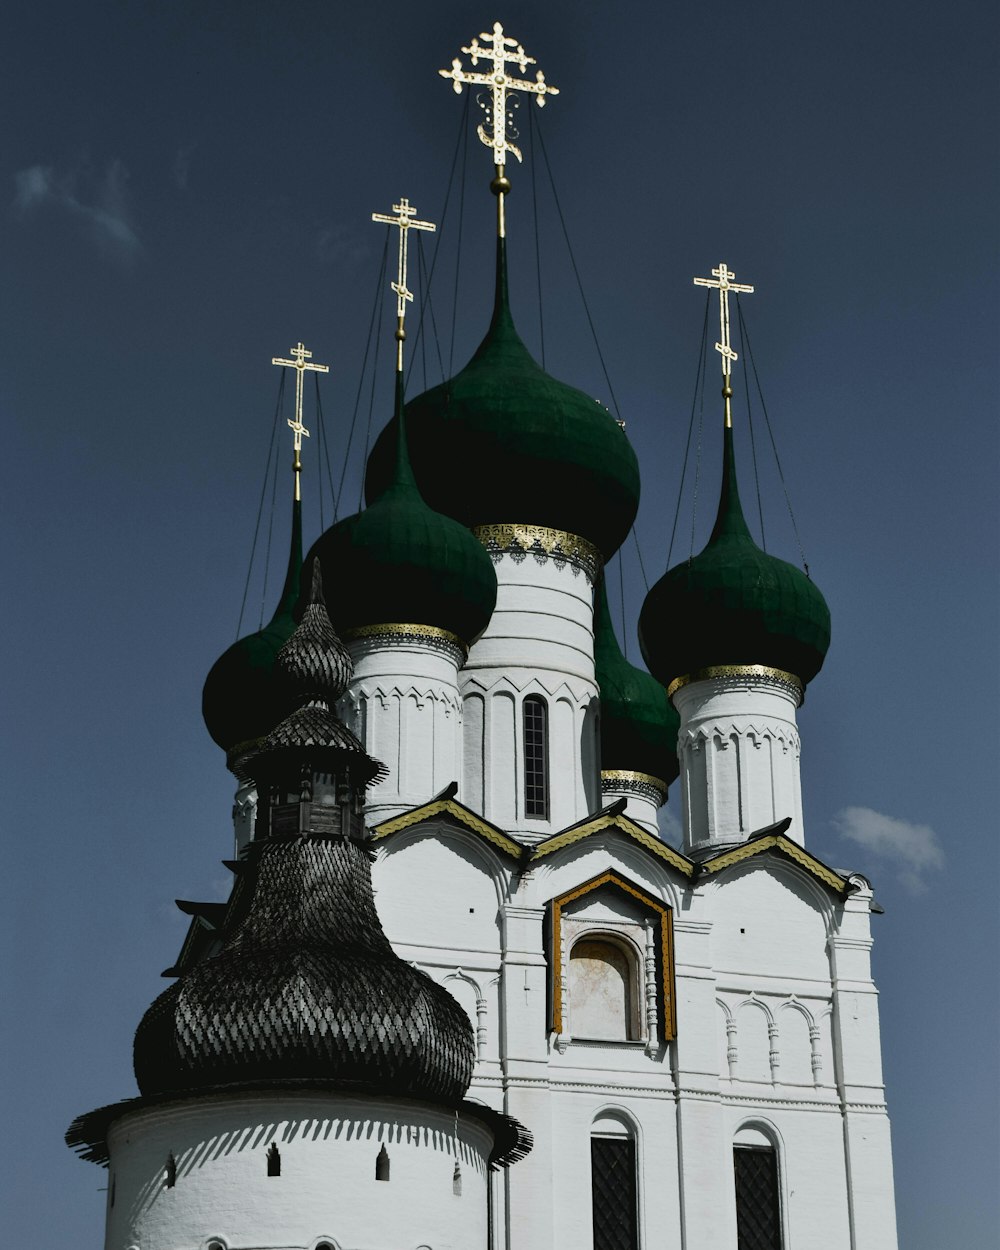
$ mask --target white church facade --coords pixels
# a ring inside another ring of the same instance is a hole
[[[756,547],[744,520],[738,492],[727,310],[733,276],[722,264],[705,283],[718,291],[723,388],[720,503],[704,551],[669,570],[648,593],[638,626],[648,673],[626,662],[613,632],[601,572],[630,531],[639,501],[639,467],[623,428],[593,399],[545,374],[517,336],[508,290],[506,93],[556,94],[498,25],[443,72],[457,89],[483,81],[494,91],[491,125],[479,131],[493,155],[498,232],[493,320],[473,359],[452,380],[403,402],[407,231],[421,224],[405,200],[386,219],[400,229],[395,414],[369,456],[366,509],[326,530],[302,559],[298,447],[289,574],[273,621],[223,654],[205,683],[205,720],[238,780],[233,894],[226,904],[183,903],[192,923],[169,988],[148,1010],[135,1037],[139,1096],[78,1118],[69,1144],[109,1170],[106,1250],[895,1250],[896,1238],[889,1125],[882,1076],[877,993],[870,971],[872,890],[867,879],[828,867],[808,851],[796,711],[829,646],[829,611],[809,575]],[[656,817],[669,792],[683,831],[679,849],[662,840]],[[456,458],[482,466],[473,482],[451,471]]]

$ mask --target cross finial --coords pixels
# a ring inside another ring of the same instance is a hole
[[[547,96],[559,94],[558,89],[546,83],[543,72],[538,69],[534,80],[513,77],[507,73],[507,65],[514,65],[523,73],[536,62],[513,37],[506,36],[499,20],[490,32],[483,32],[460,50],[470,57],[473,66],[477,66],[480,60],[493,63],[489,73],[464,69],[460,58],[454,58],[451,69],[438,71],[441,76],[452,80],[455,93],[460,95],[464,85],[481,85],[492,89],[492,101],[480,98],[479,102],[486,115],[485,124],[479,125],[477,133],[483,144],[493,150],[496,174],[491,188],[498,197],[498,225],[501,238],[504,234],[503,197],[511,186],[503,171],[508,151],[521,163],[523,155],[511,140],[518,136],[509,113],[509,104],[516,104],[516,98],[508,103],[508,92],[527,92],[534,95],[539,108],[544,106]]]
[[[300,341],[289,353],[294,359],[272,358],[272,365],[294,368],[296,373],[295,419],[288,419],[287,423],[294,433],[293,443],[294,453],[293,468],[295,476],[295,500],[301,499],[300,486],[302,436],[309,437],[309,432],[303,424],[303,384],[305,371],[329,373],[329,366],[311,363],[312,352],[308,351]]]
[[[753,293],[755,288],[751,285],[734,283],[730,280],[736,276],[733,271],[729,271],[725,262],[721,262],[718,267],[712,269],[712,278],[693,278],[693,284],[719,290],[720,296],[720,341],[715,343],[715,348],[722,356],[723,389],[722,393],[725,401],[725,426],[731,428],[731,412],[730,403],[732,392],[730,380],[732,363],[739,358],[730,345],[730,325],[728,296],[730,291],[741,293]]]
[[[372,213],[372,221],[399,227],[398,281],[392,283],[392,289],[397,295],[397,372],[403,372],[403,349],[406,302],[414,299],[407,286],[408,232],[410,228],[432,232],[436,230],[435,223],[417,219],[415,209],[404,196],[398,204],[394,204],[392,214]]]

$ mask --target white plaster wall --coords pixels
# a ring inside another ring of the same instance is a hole
[[[785,684],[762,677],[732,676],[693,682],[675,692],[672,699],[681,717],[678,745],[682,791],[682,822],[685,852],[700,858],[722,846],[744,841],[752,832],[791,816],[788,837],[803,843],[801,786],[799,766],[800,743],[796,722],[797,694]]]
[[[463,778],[465,801],[484,816],[528,841],[537,841],[584,817],[600,805],[597,723],[598,692],[594,678],[592,582],[577,566],[548,556],[503,554],[494,557],[498,581],[498,602],[487,630],[471,650],[458,678],[465,711]],[[524,806],[522,703],[525,695],[540,694],[548,704],[550,805],[547,819],[526,816]]]
[[[492,1143],[489,1131],[478,1121],[439,1108],[396,1100],[368,1100],[313,1091],[291,1094],[248,1094],[204,1098],[127,1114],[113,1126],[109,1139],[115,1202],[109,1213],[105,1250],[198,1250],[214,1237],[230,1250],[310,1250],[321,1237],[343,1250],[404,1250],[424,1246],[439,1250],[468,1250],[486,1245],[486,1164]],[[390,1181],[375,1180],[375,1162],[383,1143],[390,1158]],[[266,1151],[276,1141],[281,1154],[281,1176],[267,1176]],[[172,1151],[177,1165],[176,1185],[165,1187],[165,1164]],[[452,1192],[456,1161],[461,1172],[461,1196]]]
[[[349,728],[361,740],[369,754],[387,767],[389,776],[369,789],[365,811],[367,820],[373,825],[429,800],[454,781],[462,782],[462,706],[457,683],[458,649],[438,640],[381,637],[353,639],[348,645],[354,662],[354,676],[337,708]]]

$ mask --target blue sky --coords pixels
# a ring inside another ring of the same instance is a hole
[[[901,1235],[906,1250],[997,1244],[997,764],[996,14],[991,3],[849,3],[511,4],[495,12],[461,4],[214,3],[37,3],[6,15],[0,191],[0,404],[6,441],[2,481],[5,680],[4,1054],[4,1204],[7,1239],[100,1244],[106,1174],[73,1158],[60,1139],[74,1114],[132,1093],[131,1037],[185,931],[173,898],[219,897],[226,887],[232,782],[200,719],[200,683],[236,631],[278,383],[270,361],[302,339],[332,370],[321,392],[336,480],[345,451],[384,236],[368,219],[403,195],[439,222],[463,105],[435,72],[499,15],[561,90],[539,119],[590,313],[644,478],[637,537],[650,581],[662,573],[679,486],[704,304],[690,280],[723,260],[757,291],[743,303],[806,558],[832,609],[834,644],[801,714],[807,845],[830,863],[870,874],[886,913],[873,921]],[[442,259],[433,294],[444,361],[462,365],[486,327],[492,275],[487,155],[470,139],[459,273],[457,189],[441,233]],[[547,368],[607,403],[611,401],[540,164],[537,199]],[[513,306],[525,341],[540,350],[528,136],[510,203]],[[721,445],[713,375],[706,398],[694,546],[708,536]],[[759,457],[769,550],[793,560],[797,550],[772,462]],[[631,543],[623,567],[630,658],[644,578]],[[319,532],[317,439],[307,442],[307,538]],[[736,429],[745,501],[753,497],[739,372]],[[384,336],[374,429],[386,419],[390,363]],[[273,551],[287,544],[287,480],[280,480]],[[356,499],[361,458],[357,434],[346,474],[345,508]],[[259,566],[249,597],[255,625],[263,592]],[[690,546],[690,477],[679,531]],[[264,599],[278,591],[277,553]]]

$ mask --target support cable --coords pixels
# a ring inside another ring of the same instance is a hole
[[[417,236],[418,252],[418,263],[421,273],[426,274],[424,285],[425,294],[421,306],[421,319],[418,333],[424,341],[426,337],[423,332],[424,322],[424,308],[428,312],[434,339],[434,343],[443,382],[445,378],[440,338],[433,309],[430,290],[431,283],[433,279],[433,267],[437,257],[436,249],[429,273],[427,273],[422,232],[418,232]],[[407,382],[414,366],[412,359],[407,374]],[[427,388],[426,366],[424,372],[424,388]]]
[[[623,647],[623,651],[626,661],[628,658],[628,650],[625,609],[624,578],[624,563],[623,559],[622,548],[619,548],[618,555],[619,586],[620,592],[620,609]]]
[[[634,541],[645,592],[648,593],[649,589],[649,583],[645,568],[636,528],[634,522],[631,530],[632,536]]]
[[[704,419],[704,379],[707,368],[707,334],[702,353],[703,362],[702,367],[702,373],[703,381],[698,409],[697,440],[695,454],[695,466],[692,505],[692,515],[690,541],[688,561],[693,559],[697,510],[698,493],[702,455],[702,443]]]
[[[743,363],[744,389],[747,407],[748,426],[750,435],[751,451],[761,538],[762,549],[766,552],[766,539],[761,497],[760,480],[756,450],[750,391],[747,370],[747,355],[744,344],[743,324],[741,316],[738,320],[738,327],[740,346],[740,353]]]
[[[749,334],[745,323],[739,297],[737,293],[737,306],[738,318],[742,340],[746,347],[761,404],[770,441],[797,545],[805,574],[809,576],[809,568],[792,507],[781,463],[768,414],[750,342]]]
[[[621,413],[600,345],[570,241],[567,227],[552,172],[540,124],[536,123],[536,131],[538,135],[540,147],[552,189],[558,215],[587,319],[604,376],[616,415],[622,421]]]
[[[431,287],[440,251],[441,236],[443,232],[455,179],[455,173],[459,152],[462,147],[463,136],[467,134],[471,92],[464,92],[464,103],[450,169],[445,197],[440,215],[439,228],[436,234],[434,252],[420,307],[417,334],[419,338],[423,333],[425,307],[429,304]],[[443,383],[445,377],[439,344],[438,353]],[[422,232],[418,232],[418,245],[422,248]],[[413,366],[412,360],[407,373],[407,382]]]
[[[671,568],[671,558],[679,520],[688,465],[697,404],[703,387],[710,298],[710,293],[706,292],[705,308],[691,409],[678,496],[668,549],[667,568]]]
[[[459,213],[457,239],[457,249],[455,273],[448,375],[453,376],[453,369],[455,334],[457,322],[457,312],[463,236],[465,189],[467,178],[468,126],[464,128],[464,140],[462,150],[462,164],[459,185]]]
[[[318,373],[314,373],[314,379],[318,429],[320,433],[320,441],[323,461],[325,465],[328,485],[334,517],[337,513],[337,495],[334,489],[329,450],[329,438],[326,428],[323,414]],[[323,494],[321,482],[319,491],[321,531],[325,533],[322,498]]]
[[[343,496],[344,485],[353,441],[366,369],[372,342],[373,331],[380,302],[383,296],[383,286],[387,261],[389,238],[391,227],[387,227],[385,243],[376,285],[365,350],[363,358],[348,437],[338,487],[334,497],[334,523],[338,520],[339,501]],[[365,476],[362,468],[362,482]]]
[[[360,475],[360,480],[358,504],[358,512],[362,510],[364,503],[365,469],[370,448],[372,422],[377,379],[379,374],[377,363],[379,359],[382,326],[384,318],[379,317],[376,323],[376,332],[373,365],[371,372],[371,383],[369,399],[369,405],[362,462],[362,471]],[[387,232],[393,227],[387,227]]]
[[[283,406],[286,372],[281,370],[277,397],[268,452],[250,555],[236,633],[236,641],[240,638],[259,533],[271,464],[276,442],[279,417]]]
[[[271,501],[264,562],[264,573],[258,630],[263,628],[266,605],[266,600],[271,551],[274,518],[276,506],[276,499],[278,472],[280,456],[276,454],[273,459]]]
[[[540,250],[540,235],[537,200],[537,184],[535,164],[535,129],[534,110],[529,107],[528,111],[529,123],[529,141],[535,250],[540,339],[541,366],[545,370],[545,345]]]

